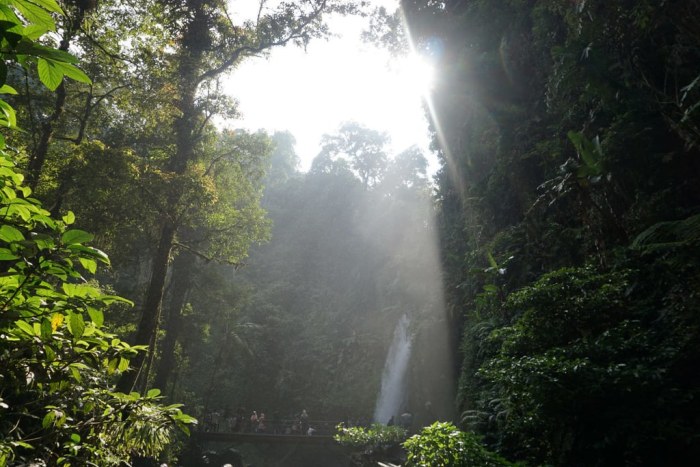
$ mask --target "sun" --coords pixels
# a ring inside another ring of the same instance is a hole
[[[412,54],[396,59],[395,67],[397,79],[409,94],[417,94],[425,98],[433,87],[435,80],[435,68],[429,59],[418,54],[412,53]]]

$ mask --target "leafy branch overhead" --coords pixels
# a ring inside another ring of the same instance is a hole
[[[36,63],[40,80],[49,90],[55,90],[66,77],[82,83],[91,84],[90,78],[76,66],[77,59],[67,52],[43,45],[37,40],[48,32],[55,32],[56,28],[51,14],[63,14],[62,10],[54,0],[3,0],[0,4],[0,32],[2,39],[0,43],[0,49],[4,59],[12,59],[26,67],[31,63]],[[4,60],[0,64],[0,85],[4,85],[7,77],[7,66]]]

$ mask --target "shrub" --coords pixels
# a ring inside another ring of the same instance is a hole
[[[480,443],[479,439],[475,434],[458,430],[453,424],[444,422],[437,422],[432,425],[423,429],[421,433],[410,438],[403,444],[407,451],[406,467],[483,467],[508,466],[513,465],[496,454],[488,450]]]

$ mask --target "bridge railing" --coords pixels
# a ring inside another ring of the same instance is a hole
[[[280,419],[266,420],[262,423],[251,423],[251,421],[245,419],[241,420],[235,417],[217,420],[205,419],[201,427],[201,431],[207,432],[230,433],[241,433],[283,435],[297,436],[308,435],[330,436],[336,433],[335,427],[342,421],[336,420],[309,420],[303,423],[297,419]]]

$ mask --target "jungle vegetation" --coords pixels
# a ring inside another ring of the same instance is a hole
[[[401,12],[372,12],[368,36],[399,53],[408,44],[431,56],[438,73],[425,107],[440,168],[433,178],[419,148],[391,154],[385,134],[350,121],[326,136],[309,172],[300,172],[293,134],[223,130],[214,122],[237,114],[236,102],[222,91],[220,79],[247,58],[278,47],[308,44],[332,34],[324,20],[328,14],[368,14],[363,1],[301,0],[286,2],[243,24],[228,16],[223,0],[0,0],[0,125],[0,465],[117,465],[143,455],[174,462],[195,420],[213,411],[262,410],[283,420],[307,408],[317,420],[370,419],[394,325],[407,313],[415,336],[407,402],[424,431],[404,444],[410,465],[688,465],[700,455],[700,146],[700,1],[683,0],[401,0]]]

